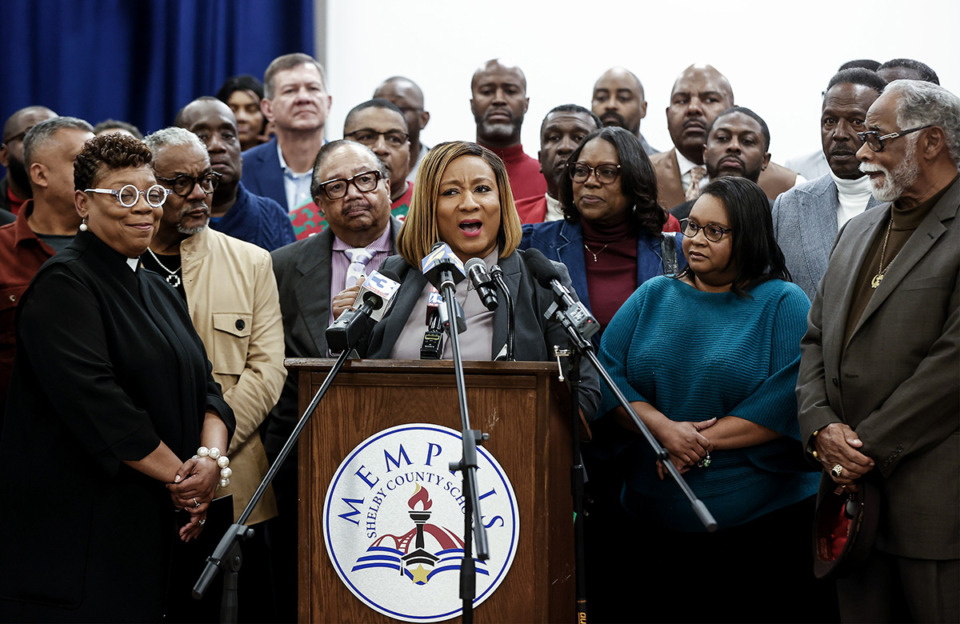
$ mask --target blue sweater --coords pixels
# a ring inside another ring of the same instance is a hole
[[[785,437],[749,448],[713,452],[710,468],[695,468],[684,474],[690,486],[715,516],[720,528],[738,525],[815,494],[819,475],[805,470],[800,447],[795,392],[800,358],[800,341],[804,333],[809,302],[799,286],[776,279],[748,290],[750,297],[739,298],[733,293],[704,293],[674,278],[658,277],[645,282],[625,303],[605,330],[599,358],[629,401],[647,401],[674,421],[700,421],[732,415],[770,428]],[[624,502],[628,509],[655,516],[664,525],[683,532],[704,530],[672,479],[659,480],[655,468],[655,457],[647,444],[635,442],[628,451],[634,458],[626,475]],[[607,389],[598,412],[603,415],[618,404]]]
[[[296,241],[294,230],[287,212],[274,200],[251,193],[241,181],[238,185],[236,202],[224,216],[211,219],[211,228],[220,232],[259,246],[269,252]]]

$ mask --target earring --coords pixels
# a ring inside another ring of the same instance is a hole
[[[83,217],[82,221],[79,227],[79,231],[84,232],[88,230],[87,222],[87,218]]]

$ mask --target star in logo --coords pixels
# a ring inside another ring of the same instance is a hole
[[[410,569],[412,576],[412,581],[416,584],[422,585],[428,583],[428,577],[429,571],[422,566],[423,565],[418,565],[416,568]]]

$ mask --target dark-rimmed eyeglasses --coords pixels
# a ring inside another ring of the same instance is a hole
[[[157,180],[163,183],[171,188],[173,193],[181,197],[186,198],[191,194],[195,186],[199,185],[201,190],[206,194],[212,194],[218,186],[222,175],[218,172],[211,171],[195,176],[191,176],[184,174],[178,174],[173,178],[166,178],[157,176]]]
[[[568,172],[570,177],[574,182],[585,183],[589,178],[591,174],[595,174],[596,178],[600,184],[608,184],[612,183],[619,177],[620,173],[621,165],[612,163],[600,163],[595,168],[581,162],[567,163]]]
[[[694,238],[698,232],[702,231],[706,239],[711,242],[719,242],[725,234],[734,231],[730,228],[726,228],[713,224],[701,225],[687,219],[683,219],[679,221],[682,235],[689,238]]]
[[[148,205],[154,208],[158,208],[162,207],[171,191],[158,184],[152,186],[145,190],[141,190],[131,184],[122,187],[118,190],[95,188],[89,188],[84,190],[85,193],[93,193],[113,195],[123,207],[131,208],[136,205],[142,195]]]
[[[885,146],[883,141],[888,141],[931,127],[936,124],[927,124],[927,125],[890,133],[881,136],[879,131],[872,131],[858,132],[857,135],[861,141],[867,144],[873,152],[882,152]]]
[[[365,128],[344,135],[344,137],[369,147],[374,146],[378,141],[380,136],[383,136],[386,144],[392,148],[399,148],[408,142],[409,135],[400,131],[394,130],[384,132],[380,132],[372,129]]]
[[[361,192],[365,193],[373,191],[377,186],[381,178],[381,172],[374,170],[359,173],[349,178],[340,178],[329,180],[318,185],[315,196],[319,196],[321,191],[331,201],[339,199],[345,196],[351,183]]]

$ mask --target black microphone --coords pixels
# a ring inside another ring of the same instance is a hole
[[[490,311],[496,310],[498,306],[498,301],[495,287],[493,285],[493,280],[487,272],[486,266],[483,260],[479,258],[472,258],[466,262],[465,267],[467,275],[481,299],[482,304]]]
[[[375,271],[365,279],[353,305],[354,309],[345,311],[334,323],[327,328],[325,335],[330,351],[336,353],[355,347],[363,337],[369,333],[375,323],[382,319],[388,308],[390,303],[400,286],[397,276],[389,272],[385,273]]]
[[[420,355],[421,359],[429,359],[438,360],[442,357],[443,341],[442,324],[440,318],[440,310],[443,305],[442,297],[435,289],[431,287],[427,302],[426,317],[427,330],[425,332],[420,351]]]
[[[584,339],[588,339],[601,328],[598,322],[580,301],[574,300],[567,289],[561,282],[561,274],[557,266],[549,260],[538,249],[530,248],[524,251],[524,258],[531,273],[541,286],[552,289],[555,295],[555,304],[562,311]],[[554,310],[552,305],[546,314],[547,318],[552,317]]]
[[[421,266],[422,271],[427,280],[442,293],[444,284],[449,283],[452,287],[464,279],[465,273],[463,264],[446,243],[438,241],[428,255],[422,259]]]

